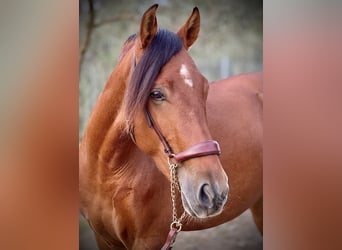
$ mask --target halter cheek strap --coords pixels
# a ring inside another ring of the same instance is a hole
[[[149,127],[153,128],[156,133],[158,136],[164,147],[165,153],[167,153],[169,157],[169,158],[173,158],[177,163],[180,163],[190,159],[204,156],[213,155],[220,155],[221,151],[218,142],[214,140],[209,140],[196,144],[185,150],[177,154],[174,154],[171,147],[170,146],[163,135],[160,130],[155,123],[148,109],[146,107],[145,112],[146,117]]]
[[[147,121],[149,127],[154,129],[159,138],[162,143],[162,145],[163,143],[165,154],[166,152],[171,159],[174,155],[172,150],[165,138],[158,127],[156,125],[150,113],[146,107],[145,112],[145,113]]]

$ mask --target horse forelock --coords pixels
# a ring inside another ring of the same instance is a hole
[[[173,56],[181,50],[182,46],[181,39],[174,33],[160,28],[149,46],[145,50],[141,58],[133,70],[131,78],[126,90],[124,110],[128,127],[132,126],[133,119],[137,111],[141,111],[145,108],[150,92],[159,73],[163,67],[171,58]]]

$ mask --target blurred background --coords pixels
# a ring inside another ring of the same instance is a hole
[[[174,0],[145,1],[131,0],[79,0],[79,50],[80,58],[79,107],[79,139],[81,139],[86,123],[99,94],[102,90],[110,74],[117,63],[120,50],[128,36],[138,31],[141,17],[146,10],[154,3],[159,3],[157,14],[158,26],[176,32],[187,19],[196,5],[199,9],[201,16],[201,29],[198,39],[191,49],[190,53],[200,71],[210,81],[242,73],[262,70],[263,54],[263,1],[251,1],[213,0],[209,1],[193,0],[188,1]],[[262,239],[253,222],[249,210],[233,221],[212,229],[204,230],[197,232],[182,232],[177,239],[175,249],[234,249],[253,250],[262,249]],[[92,232],[85,221],[80,217],[80,249],[97,249]]]

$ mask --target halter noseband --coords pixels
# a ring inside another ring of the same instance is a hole
[[[200,157],[210,155],[220,155],[221,152],[220,149],[218,142],[214,140],[210,140],[204,141],[194,145],[187,149],[177,154],[174,154],[172,149],[168,143],[158,127],[156,125],[148,109],[146,107],[145,109],[145,113],[146,117],[149,127],[153,128],[160,140],[164,147],[165,153],[167,153],[170,159],[171,158],[172,158],[178,163],[188,160],[192,158]]]

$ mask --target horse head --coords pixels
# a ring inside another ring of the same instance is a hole
[[[222,210],[228,195],[228,179],[219,159],[219,145],[213,141],[208,127],[206,113],[206,102],[209,86],[207,79],[200,73],[189,54],[188,50],[197,39],[200,28],[200,18],[199,11],[196,7],[189,18],[176,34],[166,30],[158,29],[156,15],[157,5],[153,5],[144,14],[141,21],[139,33],[133,38],[130,47],[130,53],[125,54],[131,58],[125,62],[131,62],[131,69],[124,98],[123,109],[128,131],[139,149],[152,158],[161,172],[170,179],[168,160],[176,162],[178,166],[177,171],[183,206],[187,213],[198,218],[203,218],[219,214]]]

